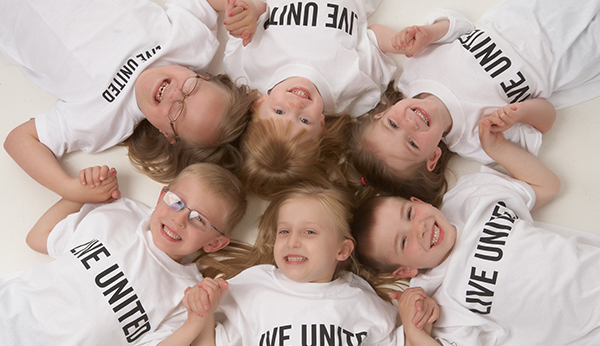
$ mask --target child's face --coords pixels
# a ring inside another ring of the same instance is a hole
[[[168,117],[169,110],[174,102],[183,100],[181,89],[186,79],[197,75],[192,71],[179,65],[166,65],[149,68],[143,71],[137,79],[135,85],[135,93],[138,106],[150,123],[158,129],[174,144],[175,136]],[[229,101],[225,92],[216,84],[200,78],[194,91],[185,99],[183,112],[176,120],[173,125],[180,138],[187,142],[205,146],[210,146],[217,140],[219,124],[226,110]]]
[[[354,248],[353,242],[340,236],[327,212],[315,198],[303,197],[289,200],[281,206],[278,215],[277,235],[273,250],[276,264],[285,276],[296,282],[328,282],[332,280],[338,262],[346,260]]]
[[[207,252],[215,252],[229,243],[229,239],[222,235],[216,230],[211,227],[211,223],[218,229],[222,229],[225,204],[207,185],[189,176],[184,176],[169,188],[169,191],[178,196],[186,207],[176,212],[163,201],[164,189],[150,218],[150,230],[152,234],[154,244],[178,263],[186,256],[191,254],[202,248]],[[190,209],[198,212],[209,220],[203,219],[206,225],[204,232],[189,223]]]
[[[441,149],[437,146],[445,131],[449,130],[449,114],[444,104],[436,97],[431,94],[421,99],[417,98],[403,99],[387,110],[374,116],[376,120],[368,135],[368,139],[378,156],[391,168],[397,172],[405,171],[419,164],[427,162],[427,169],[430,171],[434,169],[441,154]]]
[[[375,223],[371,232],[373,243],[370,252],[377,255],[381,262],[399,267],[393,274],[398,277],[412,277],[416,275],[419,269],[426,269],[433,268],[442,263],[452,250],[456,240],[456,227],[450,224],[438,209],[415,198],[410,200],[394,197],[387,197],[375,212]]]
[[[291,135],[294,136],[302,130],[307,131],[303,138],[308,139],[317,139],[322,135],[324,128],[323,101],[321,96],[315,85],[308,79],[300,77],[291,77],[281,82],[271,89],[270,93],[262,96],[255,104],[255,115],[260,119],[277,119],[292,123],[292,131]]]

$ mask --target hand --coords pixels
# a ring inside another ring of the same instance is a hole
[[[478,123],[479,129],[479,136],[481,145],[484,150],[488,155],[493,156],[493,154],[489,154],[495,152],[502,150],[507,142],[503,135],[503,133],[499,131],[494,131],[494,126],[501,126],[505,123],[499,118],[491,115],[490,116],[486,116]]]
[[[259,14],[256,6],[252,0],[226,0],[226,8],[225,13],[226,17],[224,24],[229,33],[234,37],[242,38],[243,42],[243,46],[247,46],[252,40],[253,36],[256,31]]]
[[[500,108],[494,111],[491,115],[486,116],[491,117],[498,119],[493,121],[491,131],[494,132],[503,132],[512,127],[515,123],[520,121],[520,120],[523,115],[523,108],[521,103],[514,103]]]
[[[399,50],[409,58],[419,53],[428,45],[433,41],[433,33],[425,27],[413,25],[413,26],[404,28],[392,38],[392,45],[394,48]]]
[[[218,306],[221,299],[227,290],[228,284],[226,281],[220,278],[215,279],[209,278],[204,278],[199,284],[193,287],[189,287],[185,290],[185,294],[182,302],[188,311],[188,314],[194,314],[200,317],[206,316],[210,313],[213,313]]]
[[[69,184],[69,188],[65,189],[69,192],[63,198],[74,202],[89,203],[111,202],[121,197],[118,188],[117,172],[113,167],[109,170],[107,166],[96,166],[87,168],[80,171],[78,178],[73,178]]]
[[[433,299],[427,296],[421,287],[413,287],[407,289],[403,292],[395,292],[391,294],[392,298],[397,300],[399,312],[405,329],[411,329],[411,326],[407,326],[409,319],[415,327],[420,330],[436,321],[439,316],[439,306]]]

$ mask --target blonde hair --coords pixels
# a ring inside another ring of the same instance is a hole
[[[224,74],[209,77],[211,82],[216,84],[227,94],[228,106],[218,128],[218,139],[209,147],[199,145],[178,140],[175,144],[170,144],[166,137],[147,120],[143,120],[135,129],[133,133],[123,144],[128,147],[129,159],[136,169],[158,182],[165,183],[171,180],[184,168],[193,163],[202,162],[215,163],[233,172],[238,172],[242,162],[242,156],[239,150],[239,138],[245,129],[251,116],[250,107],[259,98],[259,93],[245,85],[238,86],[230,77]]]
[[[210,188],[213,193],[225,204],[223,220],[223,225],[220,230],[225,234],[229,234],[242,218],[246,210],[247,204],[245,191],[241,182],[234,174],[223,168],[217,165],[208,163],[197,163],[188,166],[184,169],[178,175],[169,185],[169,187],[176,183],[184,177],[190,177]]]
[[[278,217],[280,208],[290,200],[307,197],[314,198],[320,205],[330,215],[336,231],[343,239],[347,239],[355,243],[350,226],[353,216],[353,211],[355,207],[355,201],[349,189],[342,187],[326,187],[313,184],[301,183],[276,194],[262,216],[258,227],[259,231],[255,244],[252,248],[246,244],[236,248],[243,257],[235,259],[231,257],[223,259],[217,264],[213,258],[211,262],[207,261],[202,262],[206,274],[214,275],[219,272],[224,273],[226,277],[231,277],[253,265],[264,264],[276,265],[273,252],[277,231]],[[381,298],[390,302],[389,293],[400,286],[406,287],[405,283],[386,273],[380,273],[361,265],[357,260],[353,252],[345,261],[339,262],[334,275],[334,279],[338,277],[345,271],[351,272],[362,277],[369,282]]]
[[[242,140],[242,150],[245,158],[241,173],[248,190],[268,200],[279,191],[290,185],[305,181],[311,181],[318,184],[326,185],[330,182],[345,185],[345,171],[346,167],[345,158],[347,140],[350,134],[352,125],[351,119],[348,115],[326,116],[325,125],[326,129],[324,134],[318,141],[302,140],[303,131],[292,137],[291,133],[291,124],[280,125],[274,120],[255,119],[249,124],[248,129]]]
[[[441,140],[437,145],[442,150],[442,154],[432,172],[427,169],[426,162],[413,166],[412,169],[401,172],[394,171],[376,154],[370,140],[369,134],[376,121],[374,116],[385,111],[404,98],[401,92],[396,89],[391,82],[379,103],[374,109],[358,118],[351,137],[349,147],[349,159],[351,167],[348,171],[348,180],[350,185],[356,188],[360,197],[366,199],[377,194],[388,194],[401,196],[405,198],[416,197],[437,207],[441,205],[443,195],[447,190],[448,185],[445,174],[453,154]]]

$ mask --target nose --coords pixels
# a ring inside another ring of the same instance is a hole
[[[299,236],[295,233],[293,233],[289,236],[287,244],[289,248],[296,248],[300,247],[300,241]]]
[[[407,111],[406,116],[405,114],[403,125],[404,123],[404,130],[409,131],[416,131],[420,128],[414,114],[411,114],[411,111]]]
[[[414,221],[412,231],[413,231],[413,235],[419,240],[424,239],[426,231],[426,226],[424,222],[418,221]]]
[[[188,217],[188,211],[186,208],[182,208],[182,209],[178,211],[173,213],[172,218],[172,219],[178,227],[182,228],[186,225]]]

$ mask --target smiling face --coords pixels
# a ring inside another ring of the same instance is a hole
[[[423,163],[427,163],[427,169],[432,172],[441,154],[441,150],[438,146],[443,134],[450,130],[452,122],[449,112],[443,103],[435,96],[427,94],[422,98],[403,99],[387,110],[374,116],[375,122],[367,134],[369,143],[378,157],[384,161],[390,168],[398,172],[406,171]]]
[[[456,227],[450,224],[438,209],[415,198],[410,200],[394,197],[387,197],[375,212],[375,223],[371,230],[371,244],[369,253],[376,254],[380,262],[399,268],[392,273],[398,277],[412,277],[416,275],[419,269],[427,269],[436,267],[447,257],[453,248],[456,240]]]
[[[354,247],[352,240],[342,238],[336,229],[331,217],[315,197],[307,196],[291,199],[281,206],[278,213],[277,233],[273,251],[276,264],[285,276],[296,282],[328,282],[332,280],[338,262],[346,260],[350,255]]]
[[[224,211],[227,205],[214,193],[210,187],[189,176],[184,176],[168,189],[181,198],[182,202],[188,207],[177,211],[170,208],[163,200],[164,189],[160,196],[156,206],[150,217],[150,229],[154,244],[175,261],[180,262],[184,257],[193,253],[202,248],[207,252],[217,251],[229,243],[229,239],[221,235],[209,226],[207,231],[202,231],[191,225],[189,220],[190,209],[195,210],[204,215],[212,222],[217,229],[222,229],[223,225]]]
[[[173,143],[175,136],[172,130],[168,116],[169,110],[173,103],[184,99],[181,89],[186,79],[196,75],[193,71],[179,65],[167,65],[149,68],[143,71],[137,79],[135,85],[135,93],[138,106],[148,121],[166,136]],[[187,142],[208,146],[212,145],[218,139],[218,129],[229,103],[228,95],[215,83],[199,78],[195,91],[184,100],[185,109],[179,118],[175,121],[174,126],[180,138]]]
[[[262,96],[255,104],[255,115],[260,119],[277,119],[292,123],[292,137],[303,130],[306,131],[304,138],[309,139],[317,139],[322,135],[324,128],[323,101],[321,96],[315,85],[308,79],[300,77],[291,77],[281,82],[272,88],[269,93]]]

